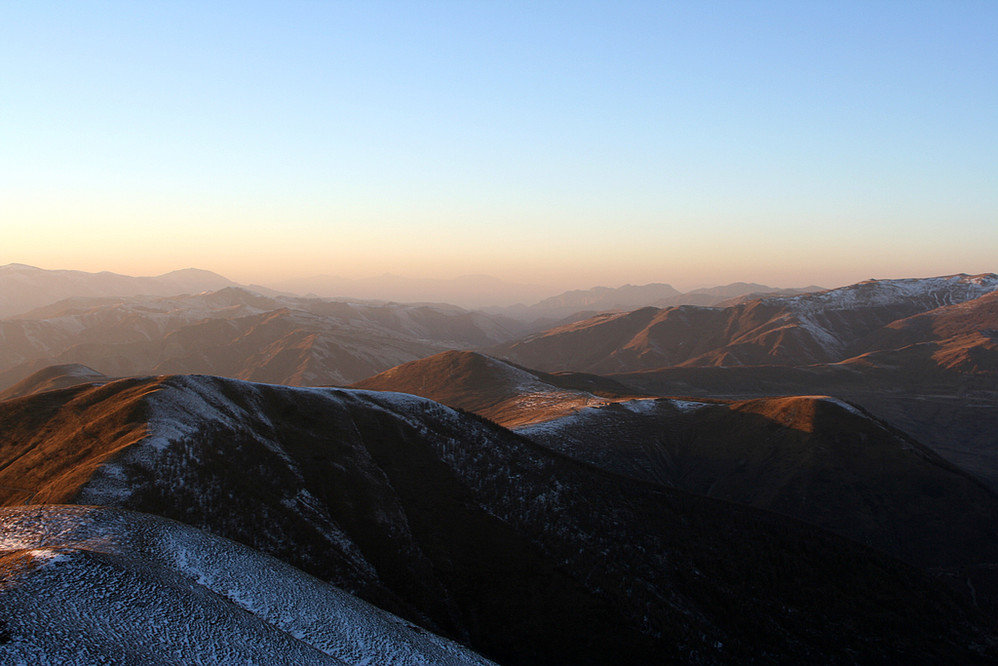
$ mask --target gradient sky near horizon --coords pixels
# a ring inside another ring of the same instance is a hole
[[[682,289],[745,280],[780,286],[836,286],[872,277],[905,277],[998,271],[998,2],[871,2],[44,2],[4,3],[0,11],[0,262],[149,276],[185,267],[206,268],[248,284],[319,274],[359,278],[388,272],[410,277],[448,278],[472,273],[566,289],[666,281]]]

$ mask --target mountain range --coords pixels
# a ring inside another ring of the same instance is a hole
[[[332,276],[320,276],[279,281],[268,286],[240,284],[210,271],[189,268],[153,277],[135,277],[107,272],[93,273],[68,270],[48,270],[22,264],[0,265],[0,318],[16,316],[59,301],[79,297],[176,296],[236,287],[267,296],[299,296],[351,302],[450,304],[469,309],[486,311],[527,321],[542,320],[553,322],[582,311],[626,310],[649,305],[672,305],[685,304],[712,305],[728,299],[764,294],[815,291],[822,288],[780,289],[752,283],[735,283],[723,286],[696,289],[684,294],[667,284],[625,285],[618,288],[598,287],[550,296],[551,289],[535,285],[512,284],[487,275],[471,275],[450,279],[409,278],[388,274],[364,279],[348,279]]]
[[[374,300],[396,302],[427,303],[447,303],[470,309],[489,307],[499,310],[524,302],[531,303],[549,294],[551,289],[537,285],[511,283],[486,275],[467,275],[451,279],[411,278],[388,274],[360,279],[350,279],[326,275],[284,280],[274,283],[273,287],[284,292],[344,300]]]
[[[171,376],[87,383],[0,402],[0,487],[6,504],[97,504],[172,518],[267,553],[426,628],[457,640],[498,663],[728,663],[762,655],[776,661],[929,661],[954,658],[970,664],[994,658],[994,638],[985,615],[973,608],[968,596],[910,565],[790,518],[630,478],[569,457],[479,418],[415,396],[355,390],[290,388],[203,376]],[[98,581],[139,565],[91,554],[68,553],[68,580]],[[63,563],[16,543],[6,549],[19,564],[42,565],[32,580],[39,595]],[[5,634],[15,649],[37,630],[19,624]],[[139,578],[128,593],[131,600],[150,593]],[[182,583],[178,594],[190,597],[191,583]],[[49,534],[56,529],[46,521],[38,529]]]
[[[936,278],[901,280],[873,280],[834,290],[791,296],[769,296],[726,307],[679,306],[663,308],[647,307],[623,313],[607,313],[540,333],[495,349],[496,354],[537,369],[614,373],[683,366],[802,365],[843,361],[861,354],[880,350],[889,333],[900,328],[900,320],[988,296],[998,290],[998,274],[972,276],[959,275]],[[939,339],[932,324],[906,327],[909,337],[904,343],[911,344],[911,335],[931,334],[933,339]],[[994,306],[987,297],[982,303],[965,305],[960,312],[981,308],[990,313]],[[984,316],[969,315],[978,321]]]
[[[70,270],[46,270],[22,264],[8,264],[0,267],[0,318],[16,315],[72,297],[105,297],[145,295],[154,296],[167,296],[216,290],[237,284],[213,272],[197,269],[183,269],[155,277],[134,277],[108,272],[92,273]]]
[[[732,401],[637,397],[610,381],[572,373],[553,375],[518,367],[481,354],[449,352],[394,368],[355,385],[359,388],[413,393],[485,416],[550,449],[629,478],[764,509],[815,524],[970,586],[981,603],[998,610],[998,533],[998,496],[985,484],[910,437],[848,403],[831,397],[799,396]]]
[[[73,298],[43,307],[14,318],[0,321],[0,387],[8,386],[49,364],[80,363],[112,376],[177,372],[210,373],[267,382],[306,385],[344,383],[360,379],[397,364],[448,349],[491,345],[511,339],[523,330],[523,324],[507,318],[468,311],[453,306],[356,303],[282,296],[266,297],[234,286],[216,291],[170,297],[143,297]]]
[[[702,663],[993,663],[998,657],[998,407],[998,274],[870,281],[831,290],[774,290],[746,283],[682,294],[665,284],[570,292],[534,306],[476,311],[439,303],[389,303],[299,296],[230,284],[196,287],[221,277],[196,271],[145,279],[145,292],[69,292],[94,278],[125,284],[109,274],[46,275],[62,285],[59,298],[0,319],[0,571],[0,662],[491,663],[505,664]],[[28,284],[40,269],[0,267],[0,288],[11,275]],[[7,287],[0,304],[18,303]]]
[[[504,313],[521,318],[533,318],[562,319],[584,312],[626,311],[648,306],[661,307],[684,305],[710,306],[728,304],[738,300],[750,300],[766,296],[781,295],[793,295],[824,290],[820,287],[814,286],[802,288],[779,289],[756,283],[738,282],[723,286],[699,288],[684,293],[667,284],[657,283],[637,286],[628,284],[617,288],[597,287],[586,290],[575,290],[545,299],[529,307],[509,308]]]
[[[354,382],[391,367],[447,349],[480,349],[519,339],[561,318],[562,310],[575,312],[574,308],[539,304],[516,319],[516,308],[485,313],[439,303],[412,304],[297,297],[258,287],[244,288],[214,273],[190,269],[152,278],[136,278],[108,273],[89,274],[77,271],[49,271],[11,263],[0,270],[0,390],[49,365],[78,363],[114,376],[184,372],[217,374],[252,380],[296,385],[341,384]],[[658,287],[601,291],[607,304],[619,300],[604,293],[644,295],[637,301],[658,296]]]

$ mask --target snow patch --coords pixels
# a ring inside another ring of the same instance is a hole
[[[0,662],[84,664],[112,661],[136,662],[155,655],[157,663],[364,664],[489,666],[493,663],[451,641],[432,634],[279,561],[235,543],[166,519],[107,508],[50,505],[0,509],[0,522],[5,544],[35,544],[26,552],[47,565],[22,574],[7,587],[0,578],[0,621],[12,639],[0,643]],[[68,563],[54,570],[48,564],[59,561]],[[105,545],[99,552],[89,547],[93,542]]]
[[[23,552],[31,557],[36,561],[48,565],[55,562],[64,561],[68,558],[65,552],[59,550],[47,548],[41,549],[30,549]]]
[[[685,413],[689,413],[711,405],[712,403],[705,402],[691,401],[676,399],[668,399],[668,402],[678,410]]]
[[[832,397],[825,396],[820,398],[822,401],[837,405],[838,406],[853,414],[867,418],[869,418],[856,407],[840,399]]]

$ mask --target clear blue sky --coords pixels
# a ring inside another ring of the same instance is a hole
[[[485,272],[507,280],[577,287],[665,281],[681,288],[743,280],[786,286],[816,283],[833,286],[861,279],[998,270],[998,2],[58,2],[4,2],[0,11],[0,261],[148,275],[190,266],[212,269],[248,283],[321,273],[358,277],[389,272],[420,278]]]

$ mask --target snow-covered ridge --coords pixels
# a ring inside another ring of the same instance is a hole
[[[906,309],[905,316],[975,299],[998,290],[998,274],[984,274],[972,276],[960,274],[940,277],[882,280],[871,280],[828,291],[789,296],[778,296],[762,299],[762,303],[784,309],[785,313],[781,317],[789,327],[794,326],[807,333],[818,347],[830,358],[839,358],[848,348],[849,336],[842,337],[842,319],[833,313],[845,312],[860,314],[882,308],[896,307]]]
[[[762,300],[768,304],[789,307],[799,315],[819,310],[846,309],[882,306],[908,302],[917,299],[928,300],[938,307],[971,300],[998,290],[998,274],[989,273],[971,276],[964,274],[927,278],[869,280],[837,289],[786,297],[771,297]]]
[[[19,551],[34,563],[8,590],[0,579],[0,616],[10,640],[0,643],[0,660],[4,663],[48,663],[81,664],[130,661],[162,663],[343,664],[464,664],[484,666],[493,663],[454,643],[430,633],[257,551],[166,519],[107,508],[53,505],[0,509],[0,557]]]
[[[835,397],[825,396],[819,396],[818,399],[828,403],[830,403],[842,408],[851,413],[864,418],[869,418],[869,417],[853,405]]]

